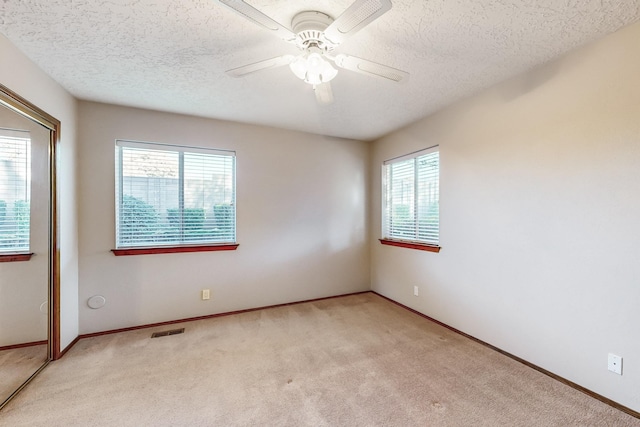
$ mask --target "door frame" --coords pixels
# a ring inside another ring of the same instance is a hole
[[[0,402],[0,409],[34,378],[48,363],[61,357],[60,340],[60,256],[59,233],[59,209],[57,183],[58,150],[60,142],[60,121],[9,89],[0,83],[0,103],[16,113],[41,125],[49,130],[48,162],[49,176],[49,210],[48,221],[49,225],[48,250],[48,332],[47,360],[41,368],[37,371],[17,390],[4,402]]]

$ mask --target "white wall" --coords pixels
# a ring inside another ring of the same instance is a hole
[[[58,184],[60,215],[59,237],[60,241],[61,319],[61,349],[67,346],[78,336],[78,275],[76,181],[76,102],[74,98],[26,57],[2,35],[0,35],[0,57],[3,65],[0,69],[0,82],[7,87],[62,122],[58,172],[59,176]]]
[[[80,204],[80,315],[81,333],[86,333],[368,290],[370,283],[367,207],[369,144],[276,129],[85,102],[79,102]],[[237,236],[240,246],[236,251],[128,256],[115,257],[110,251],[114,246],[114,143],[117,138],[229,149],[237,151]],[[85,304],[92,295],[103,295],[108,302],[102,309],[92,310]],[[211,288],[212,300],[200,301],[200,289]]]
[[[640,410],[640,108],[640,24],[636,24],[539,69],[499,85],[374,143],[371,187],[372,289],[633,409]],[[381,245],[374,240],[380,236],[380,166],[383,160],[440,143],[441,161],[441,250],[439,254]],[[607,372],[607,354],[611,352],[624,357],[624,376]],[[412,296],[413,285],[420,286],[420,297]]]

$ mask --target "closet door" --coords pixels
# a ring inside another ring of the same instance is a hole
[[[50,334],[52,322],[52,281],[56,262],[54,254],[55,201],[53,179],[53,142],[51,129],[8,105],[0,102],[0,408],[51,360]]]

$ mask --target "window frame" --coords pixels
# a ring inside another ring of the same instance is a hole
[[[26,212],[28,212],[26,226],[26,237],[20,238],[20,241],[25,241],[26,245],[9,247],[8,250],[0,250],[0,262],[28,261],[32,257],[31,226],[31,169],[32,163],[31,148],[31,136],[29,130],[0,128],[0,137],[9,140],[15,140],[24,144],[24,156],[20,157],[20,161],[24,163],[24,169],[19,167],[19,163],[15,163],[16,167],[13,169],[20,169],[24,174],[24,182],[21,181],[24,186],[26,194],[26,200],[22,201],[26,204]],[[7,219],[15,221],[20,221],[15,214]],[[5,201],[4,210],[8,209],[8,205],[4,199],[0,199],[1,201]],[[14,200],[14,210],[18,208],[15,205],[19,200]]]
[[[439,253],[440,248],[440,224],[439,201],[440,173],[440,163],[439,159],[440,155],[439,145],[435,145],[430,147],[383,161],[381,171],[381,192],[382,196],[381,211],[381,237],[379,240],[381,244],[386,245]],[[389,218],[389,181],[388,176],[391,165],[408,161],[411,160],[414,162],[413,169],[413,179],[412,183],[413,189],[413,217],[412,225],[415,230],[416,238],[401,238],[393,234],[389,227],[389,223],[393,220]],[[419,222],[417,217],[420,201],[418,179],[418,173],[415,162],[423,156],[432,154],[436,152],[438,156],[437,177],[437,207],[438,211],[437,224],[437,240],[419,239],[417,236],[419,228],[418,226]]]
[[[237,223],[236,186],[236,152],[232,150],[161,143],[117,139],[115,146],[115,178],[116,182],[115,191],[115,249],[110,250],[117,256],[192,252],[221,251],[236,250],[239,245],[237,241]],[[120,210],[123,196],[123,175],[122,171],[123,163],[122,153],[125,148],[139,149],[177,153],[179,158],[178,201],[181,214],[179,241],[169,241],[165,244],[154,244],[122,245],[119,233],[121,214]],[[230,204],[233,208],[232,233],[232,239],[226,239],[218,241],[197,240],[189,241],[184,238],[185,221],[184,210],[188,208],[184,204],[185,181],[184,176],[186,168],[183,161],[185,154],[195,155],[200,154],[229,157],[231,158],[231,186],[232,192]]]

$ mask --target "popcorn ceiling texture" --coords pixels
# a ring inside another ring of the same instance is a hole
[[[73,0],[0,0],[0,32],[71,93],[81,99],[299,130],[320,134],[367,140],[374,139],[430,114],[456,100],[532,68],[640,19],[640,1],[636,0],[421,0],[393,0],[393,9],[341,45],[335,53],[346,53],[410,72],[409,81],[397,84],[342,70],[332,82],[335,104],[318,106],[310,86],[297,79],[286,66],[238,78],[227,77],[225,70],[285,54],[297,54],[297,49],[212,0],[115,0],[105,1]],[[256,0],[247,2],[289,28],[293,15],[304,10],[318,10],[336,18],[351,4],[351,0],[301,0],[293,1]]]

